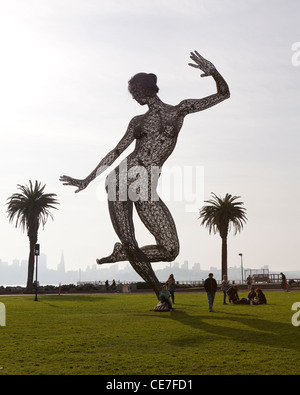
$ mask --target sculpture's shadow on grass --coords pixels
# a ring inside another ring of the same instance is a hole
[[[42,304],[46,305],[50,307],[61,309],[65,309],[64,301],[65,302],[71,302],[78,303],[78,301],[85,303],[91,303],[89,302],[99,303],[99,301],[95,296],[91,295],[92,296],[86,295],[79,295],[80,296],[80,300],[78,299],[78,295],[67,295],[62,295],[60,296],[56,295],[46,296],[48,295],[43,295],[39,296],[39,303]],[[109,298],[101,296],[101,302]]]
[[[160,313],[159,317],[164,320],[173,320],[189,327],[199,330],[199,334],[186,338],[172,339],[172,344],[177,345],[182,345],[187,340],[196,344],[204,341],[201,337],[201,333],[205,332],[209,335],[219,338],[227,338],[233,341],[261,346],[266,346],[289,349],[300,352],[299,333],[296,328],[290,323],[285,323],[266,320],[255,315],[233,312],[234,313],[222,311],[221,316],[214,312],[195,316],[189,315],[185,310],[176,310],[167,315]]]

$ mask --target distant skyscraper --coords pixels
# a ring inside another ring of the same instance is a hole
[[[21,263],[21,268],[23,271],[27,269],[28,267],[28,261],[26,260],[22,260]]]
[[[200,271],[200,263],[194,263],[193,268],[192,266],[192,270],[196,271]]]
[[[65,273],[65,267],[64,256],[63,251],[62,251],[60,263],[58,264],[57,269],[59,273]]]
[[[188,270],[188,262],[189,261],[185,260],[181,267],[181,269]]]
[[[20,263],[18,259],[14,259],[12,263],[13,268],[16,268],[14,269],[19,268],[19,263]]]

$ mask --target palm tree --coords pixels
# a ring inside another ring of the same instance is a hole
[[[243,225],[247,220],[245,213],[246,209],[241,206],[245,203],[235,201],[241,196],[233,196],[227,193],[224,199],[221,198],[212,193],[213,199],[204,202],[211,204],[201,208],[199,212],[200,216],[199,219],[202,219],[201,225],[207,226],[210,235],[212,231],[216,234],[218,232],[222,240],[222,277],[227,274],[227,239],[228,233],[231,229],[231,225],[234,228],[234,236],[243,229]]]
[[[20,226],[24,232],[26,229],[29,239],[30,249],[28,263],[28,273],[26,291],[31,292],[33,288],[34,262],[34,248],[38,238],[38,230],[41,223],[44,229],[44,227],[49,216],[53,219],[53,216],[49,210],[50,209],[56,209],[55,204],[59,204],[55,198],[56,194],[45,194],[44,192],[45,184],[42,188],[40,183],[36,181],[33,188],[32,181],[29,181],[29,187],[17,184],[21,193],[16,193],[9,197],[7,202],[8,208],[7,210],[9,222],[12,222],[16,216],[16,227]]]

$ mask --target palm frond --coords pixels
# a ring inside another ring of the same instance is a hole
[[[201,225],[207,227],[209,232],[219,233],[221,237],[226,237],[229,231],[233,228],[235,234],[243,229],[243,225],[247,220],[246,213],[246,209],[242,207],[244,203],[236,200],[240,198],[240,196],[233,196],[227,193],[223,199],[214,193],[212,193],[213,198],[204,202],[209,204],[202,207],[199,212],[199,219],[202,219]]]
[[[59,204],[54,193],[45,194],[44,191],[46,185],[42,186],[36,180],[34,186],[30,180],[29,182],[29,186],[25,185],[25,186],[18,184],[18,187],[21,193],[15,193],[8,198],[7,207],[8,218],[11,223],[15,218],[16,222],[16,227],[20,226],[24,232],[26,229],[28,233],[33,227],[36,232],[41,224],[44,227],[49,217],[53,220],[53,216],[50,210],[58,208],[54,206]]]

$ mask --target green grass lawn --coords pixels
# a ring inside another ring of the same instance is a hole
[[[300,301],[300,292],[294,291],[289,293],[279,292],[266,292],[268,305],[259,306],[245,305],[223,305],[220,292],[216,296],[213,313],[209,313],[206,293],[176,293],[175,311],[166,313],[156,313],[150,310],[157,304],[154,294],[124,294],[39,296],[39,302],[34,302],[34,296],[0,296],[0,302],[4,303],[6,308],[6,325],[0,328],[0,375],[22,374],[70,374],[77,375],[95,374],[138,375],[142,374],[189,375],[218,374],[300,374],[300,327],[292,326],[291,319],[295,312],[291,310],[292,304]],[[239,293],[242,298],[247,294]]]

